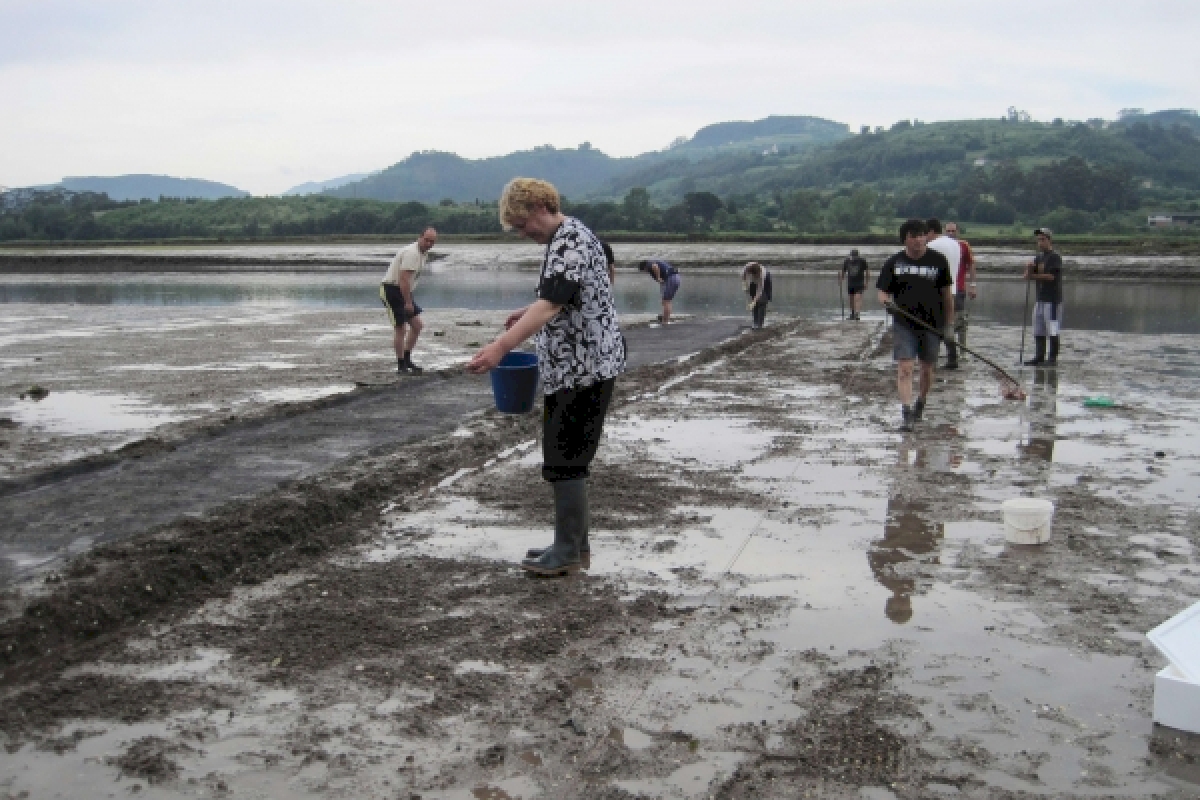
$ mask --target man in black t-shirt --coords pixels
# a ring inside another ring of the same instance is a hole
[[[860,257],[858,249],[852,249],[849,258],[844,260],[839,276],[839,281],[844,278],[847,283],[847,292],[850,298],[851,306],[850,320],[859,320],[862,304],[862,297],[869,278],[869,270],[867,262]]]
[[[953,324],[953,283],[948,260],[940,253],[925,246],[926,222],[911,218],[901,226],[900,233],[905,249],[889,258],[882,267],[876,286],[880,302],[887,308],[895,307],[924,323],[928,328],[911,321],[902,314],[893,312],[894,359],[897,363],[897,387],[902,406],[901,431],[911,431],[922,415],[933,378],[940,342],[938,332]],[[919,399],[912,403],[912,378],[915,358],[921,361]]]
[[[1035,232],[1039,254],[1025,265],[1024,279],[1036,281],[1036,300],[1033,313],[1033,328],[1035,340],[1035,354],[1033,359],[1026,361],[1027,365],[1056,366],[1059,349],[1059,339],[1062,317],[1062,258],[1053,250],[1052,231],[1047,228],[1038,228]],[[1047,357],[1047,339],[1049,339],[1049,353]]]

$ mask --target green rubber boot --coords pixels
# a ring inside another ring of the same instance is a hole
[[[578,568],[581,562],[581,549],[587,535],[588,523],[588,507],[586,481],[581,478],[572,480],[554,482],[556,524],[554,543],[534,557],[529,557],[522,561],[521,568],[539,575],[549,577],[561,577]]]

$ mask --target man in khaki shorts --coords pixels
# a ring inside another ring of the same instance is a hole
[[[418,240],[400,250],[393,259],[381,283],[380,297],[388,312],[394,330],[393,343],[399,373],[418,374],[423,370],[412,362],[411,355],[423,327],[420,317],[423,309],[415,302],[413,294],[430,250],[437,242],[437,231],[430,226],[423,232]]]

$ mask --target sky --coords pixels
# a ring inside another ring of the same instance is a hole
[[[303,0],[0,0],[0,187],[54,183],[65,176],[150,173],[218,180],[258,194],[275,194],[302,182],[382,169],[419,150],[444,150],[475,159],[543,145],[572,148],[585,141],[615,157],[655,150],[712,122],[787,114],[815,115],[858,126],[889,125],[901,118],[936,120],[1002,116],[1011,105],[1042,119],[1114,118],[1120,108],[1200,108],[1200,1],[1164,0],[1153,4],[1113,0],[904,3],[881,0],[731,2],[727,0],[562,2]]]

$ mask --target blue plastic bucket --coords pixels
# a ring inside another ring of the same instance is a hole
[[[496,368],[491,371],[491,380],[497,411],[517,414],[528,413],[533,409],[539,376],[537,354],[513,351],[505,355]]]

